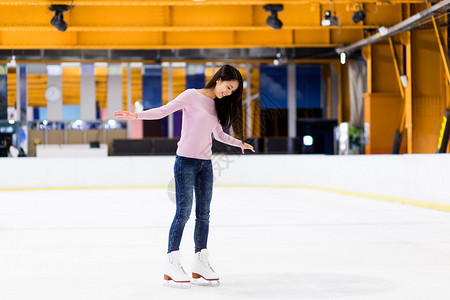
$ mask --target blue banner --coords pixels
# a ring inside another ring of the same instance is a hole
[[[186,66],[186,89],[194,88],[197,89],[201,89],[205,87],[205,69],[204,65],[197,65],[191,64]]]
[[[142,94],[143,106],[145,110],[152,108],[160,107],[162,104],[162,69],[161,65],[144,65],[144,71],[142,79]]]
[[[287,67],[285,66],[278,67],[272,66],[260,66],[260,103],[261,108],[274,109],[287,109]]]
[[[299,65],[296,69],[296,80],[297,108],[321,108],[321,91],[322,69],[321,65]]]

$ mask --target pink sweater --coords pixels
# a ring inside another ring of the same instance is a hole
[[[222,126],[220,124],[216,113],[214,100],[200,93],[195,89],[188,89],[177,96],[174,100],[163,106],[151,109],[138,113],[138,119],[148,119],[150,120],[161,119],[176,111],[182,109],[183,113],[182,124],[181,137],[178,143],[177,155],[187,157],[199,159],[210,160],[212,153],[212,140],[211,133],[213,133],[215,139],[221,142],[238,147],[243,146],[241,141],[223,132]]]

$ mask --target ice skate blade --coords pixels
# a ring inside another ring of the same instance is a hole
[[[164,285],[172,288],[187,289],[189,289],[191,286],[190,282],[175,282],[172,280],[164,280]]]
[[[191,282],[192,285],[200,286],[215,287],[219,286],[220,284],[220,282],[216,280],[206,280],[202,278],[203,279],[193,279]]]
[[[220,285],[220,284],[219,280],[207,280],[202,277],[200,278],[194,278],[191,280],[191,284],[194,285],[201,286],[216,287]]]

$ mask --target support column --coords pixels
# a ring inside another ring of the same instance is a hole
[[[169,102],[173,100],[173,77],[172,66],[169,62],[168,71],[168,100]],[[170,114],[168,117],[168,136],[169,138],[173,138],[174,136],[174,118],[173,114]]]
[[[339,66],[335,69],[339,69],[339,93],[338,116],[338,124],[345,122],[350,122],[350,110],[349,87],[348,64],[343,65],[339,63],[335,63]]]
[[[128,111],[132,111],[132,87],[131,80],[132,82],[131,69],[131,65],[129,62],[127,65],[127,106],[126,110]],[[128,121],[127,122],[127,138],[130,138],[132,134],[132,129],[131,125],[132,121],[130,120]]]
[[[366,154],[388,154],[392,153],[394,137],[400,123],[403,103],[398,84],[395,67],[392,60],[392,56],[390,47],[388,43],[380,43],[378,44],[369,46],[363,53],[367,61],[367,77],[368,93],[364,94],[364,115],[366,142]],[[399,153],[406,153],[406,147],[400,147]]]
[[[157,64],[149,64],[144,66],[144,73],[142,77],[142,94],[143,106],[144,110],[145,110],[162,106],[162,70],[161,65]],[[163,136],[163,120],[144,120],[143,127],[143,137],[159,137]]]
[[[332,92],[331,73],[331,69],[329,64],[324,64],[323,67],[323,82],[324,84],[322,88],[322,92],[325,97],[324,103],[324,107],[323,111],[325,112],[324,114],[327,119],[331,119],[332,100]]]
[[[123,97],[122,90],[122,68],[121,64],[108,64],[107,91],[107,111],[108,119],[114,119],[113,112],[119,110],[123,110],[122,95]]]
[[[288,112],[288,138],[289,136],[288,150],[291,154],[293,151],[293,140],[297,135],[296,127],[297,117],[297,110],[296,77],[296,64],[288,64],[287,69],[287,74],[288,88],[287,86],[288,98],[287,104]]]
[[[61,65],[47,65],[47,88],[46,92],[47,104],[47,119],[53,121],[61,121],[63,116],[62,113],[62,108],[63,104],[62,97],[62,69]]]
[[[16,121],[22,121],[20,120],[27,121],[26,114],[26,110],[28,102],[28,96],[27,73],[27,69],[25,64],[17,64],[16,69]]]
[[[407,153],[412,155],[413,151],[413,120],[412,97],[412,83],[413,85],[412,78],[412,53],[411,36],[411,32],[405,32],[406,40],[406,75],[408,79],[408,85],[405,89],[405,128],[407,136]]]
[[[405,93],[404,89],[408,82],[402,82],[402,74],[399,63],[399,60],[396,47],[392,37],[389,37],[389,43],[395,71],[398,87],[401,95],[402,105],[402,115],[400,123],[399,128],[395,133],[394,141],[393,143],[392,154],[399,154],[402,142],[406,114],[405,113],[404,100],[405,102]]]
[[[81,119],[87,121],[92,121],[96,119],[96,96],[95,75],[95,71],[94,64],[89,64],[81,64],[80,90],[80,101]]]
[[[131,130],[128,137],[131,139],[142,139],[143,137],[143,120],[134,120],[129,122],[129,127]],[[129,111],[136,112],[140,112],[143,110],[142,99],[142,94],[140,95],[141,99],[135,102],[134,103],[132,98],[131,100],[132,102]],[[142,79],[142,67],[139,67],[139,75]],[[134,73],[132,68],[130,71],[131,74]],[[130,85],[131,87],[131,82]]]
[[[7,100],[7,68],[5,64],[1,64],[0,67],[0,120],[7,120],[8,118],[7,109],[8,105]]]
[[[367,93],[363,94],[364,100],[364,127],[365,149],[365,154],[371,154],[371,147],[370,140],[371,136],[370,129],[370,110],[367,108],[368,104],[366,99],[368,99],[372,93],[372,70],[373,72],[372,63],[372,45],[367,46],[362,48],[362,55],[366,61],[367,71]]]
[[[445,89],[446,93],[446,109],[444,115],[438,142],[437,153],[446,153],[448,146],[450,127],[448,120],[450,116],[450,98],[448,94],[448,90],[449,86],[447,84]],[[446,44],[440,28],[434,16],[432,16],[433,25],[435,31],[444,68],[446,76],[447,82],[450,83],[450,62],[449,58],[448,47]]]
[[[251,115],[251,100],[252,102],[251,95],[251,65],[247,64],[246,70],[247,74],[247,83],[246,92],[247,90],[246,97],[245,105],[246,107],[246,138],[250,138],[252,135],[252,126],[251,120],[252,122]]]
[[[432,20],[438,44],[442,59],[447,80],[450,84],[450,64],[447,47],[445,43],[445,40],[439,27],[435,17],[433,16],[432,15]]]

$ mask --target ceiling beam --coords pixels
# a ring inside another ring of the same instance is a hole
[[[66,32],[115,32],[181,32],[204,31],[273,31],[273,29],[267,26],[238,26],[234,25],[226,26],[122,26],[118,25],[108,26],[77,26],[71,25]],[[278,31],[289,30],[322,30],[335,29],[339,30],[346,29],[355,29],[359,30],[364,29],[377,29],[379,25],[348,25],[323,27],[319,25],[296,25],[294,26],[283,26],[282,30]],[[14,31],[18,32],[31,31],[49,31],[54,32],[55,28],[52,26],[49,25],[45,26],[0,26],[0,31]]]
[[[359,41],[343,47],[336,47],[336,51],[338,54],[343,53],[349,54],[365,46],[371,45],[376,43],[384,39],[395,35],[404,31],[408,31],[413,27],[423,21],[429,18],[450,8],[450,0],[444,0],[428,8],[393,26],[388,28],[380,27],[379,32],[367,38],[363,39]]]
[[[4,1],[0,0],[0,5],[44,6],[48,6],[51,4],[60,4],[80,6],[202,6],[225,5],[263,5],[272,3],[275,1],[247,0],[230,0],[226,1],[218,0],[192,1],[194,0],[173,0],[157,1],[151,0],[131,1],[117,0],[98,0],[94,1],[90,0],[51,0],[53,1],[46,0],[24,1],[20,0],[12,1]],[[332,4],[355,4],[356,1],[360,4],[370,3],[383,5],[384,4],[392,5],[406,3],[428,3],[431,1],[421,0],[357,0],[333,0]],[[330,4],[330,0],[276,0],[276,4],[293,5],[316,4]]]
[[[8,50],[0,49],[0,61],[10,61],[13,55],[14,55],[17,62],[24,61],[73,61],[77,62],[90,61],[174,61],[196,60],[209,61],[263,60],[268,59],[272,62],[280,48],[271,47],[269,48],[242,48],[238,49],[234,48],[204,49],[154,49],[138,50],[134,49],[126,50],[118,50],[98,49],[94,50],[78,49],[34,49]],[[337,57],[333,47],[307,48],[289,48],[283,49],[288,60],[313,59],[336,59]]]

